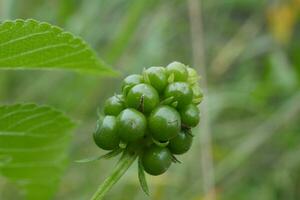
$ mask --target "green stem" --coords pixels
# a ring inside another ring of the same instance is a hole
[[[109,177],[107,177],[94,194],[91,200],[102,200],[107,192],[113,187],[113,186],[125,173],[135,160],[137,157],[137,152],[133,152],[126,150],[125,150],[122,156],[113,170]]]

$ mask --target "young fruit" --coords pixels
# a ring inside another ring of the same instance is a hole
[[[114,95],[106,100],[104,106],[104,114],[107,115],[111,115],[116,116],[125,108],[123,95]]]
[[[151,85],[146,84],[142,83],[144,84],[138,84],[131,88],[126,97],[126,102],[128,106],[129,107],[137,109],[145,113],[149,113],[151,111],[158,105],[159,101],[159,96],[157,92]]]
[[[142,156],[142,164],[144,169],[148,174],[155,175],[159,175],[165,172],[170,166],[172,161],[171,156],[171,155],[168,149],[164,147],[160,147],[155,145],[153,145],[151,146],[145,150]]]
[[[198,82],[200,78],[196,70],[190,67],[187,67],[188,74],[188,78],[187,81],[190,85],[199,84]]]
[[[190,104],[185,106],[180,110],[180,114],[182,123],[183,124],[189,127],[193,127],[197,126],[200,120],[200,115],[198,107],[194,104]]]
[[[193,92],[191,88],[188,83],[184,82],[175,82],[168,85],[165,91],[164,96],[165,99],[172,97],[174,97],[173,102],[177,102],[177,108],[181,108],[185,106],[186,105],[191,103],[193,98]]]
[[[176,136],[176,137],[170,140],[168,146],[167,146],[171,153],[176,154],[182,154],[188,151],[190,148],[192,144],[192,140],[193,140],[192,136],[182,131]]]
[[[187,68],[184,64],[175,61],[175,62],[170,63],[166,68],[166,70],[168,77],[172,75],[173,73],[174,75],[174,81],[186,81],[188,77],[188,73]]]
[[[188,74],[188,79],[187,81],[190,85],[193,92],[193,103],[197,104],[201,103],[201,102],[203,98],[203,94],[201,89],[200,86],[199,82],[198,82],[200,78],[196,70],[192,68],[188,67],[187,66]]]
[[[144,71],[145,81],[152,85],[157,91],[158,93],[162,93],[167,85],[167,78],[166,71],[164,67],[150,67]]]
[[[128,76],[123,80],[122,85],[122,91],[125,96],[126,96],[130,89],[134,86],[138,84],[143,83],[143,79],[142,75],[137,74],[133,74]]]
[[[152,136],[155,140],[160,141],[166,141],[172,138],[173,138],[179,133],[181,125],[181,121],[179,113],[173,108],[169,106],[165,105],[166,106],[161,106],[155,109],[150,115],[148,121],[148,126]]]
[[[117,118],[117,132],[121,140],[125,142],[130,142],[135,141],[143,137],[145,133],[146,129],[146,119],[144,115],[138,111],[129,107],[121,112]]]
[[[113,116],[107,116],[103,119],[102,123],[98,124],[97,130],[94,133],[93,137],[95,142],[97,146],[105,150],[112,150],[118,147],[120,140],[117,134],[116,118]]]

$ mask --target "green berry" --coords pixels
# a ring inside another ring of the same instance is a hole
[[[186,132],[181,131],[177,136],[169,141],[168,148],[169,149],[171,153],[176,154],[182,154],[188,151],[190,148],[192,144],[193,137],[191,135],[184,133]]]
[[[180,111],[180,112],[182,124],[187,125],[185,126],[193,127],[197,126],[200,120],[200,113],[198,107],[194,104],[190,104],[182,108]]]
[[[117,132],[121,140],[125,142],[130,142],[135,141],[143,137],[146,131],[146,119],[144,115],[135,109],[129,108],[122,111],[117,118]]]
[[[188,77],[188,73],[187,68],[184,64],[175,61],[175,62],[170,63],[166,68],[167,75],[170,76],[173,74],[174,74],[174,81],[186,81]]]
[[[144,169],[148,174],[155,175],[159,175],[164,173],[170,166],[172,162],[171,155],[168,149],[164,147],[159,147],[155,145],[153,145],[144,151],[144,152],[142,156],[142,164]]]
[[[155,109],[150,115],[148,121],[148,126],[152,136],[155,140],[160,141],[166,141],[172,138],[173,138],[179,133],[181,125],[181,121],[179,113],[173,108],[169,106],[165,105],[166,106],[161,106]]]
[[[170,84],[169,84],[166,89],[164,95],[165,99],[169,98],[170,97],[174,97],[173,101],[176,102],[177,102],[177,108],[181,108],[185,106],[186,105],[191,103],[193,98],[193,92],[191,88],[188,83],[182,82],[175,82]]]
[[[125,108],[123,95],[114,95],[106,100],[104,106],[104,111],[105,115],[111,115],[116,116]]]
[[[162,93],[167,85],[167,77],[166,72],[164,67],[151,67],[147,69],[146,69],[144,73],[145,76],[147,77],[145,81],[149,81],[149,85],[150,84],[159,92],[157,93]]]
[[[117,134],[116,117],[112,116],[107,116],[103,119],[102,123],[98,124],[97,130],[95,132],[93,136],[94,136],[94,140],[97,146],[105,150],[112,150],[118,147],[120,140]]]
[[[143,79],[142,75],[137,74],[133,74],[128,76],[123,80],[122,86],[122,90],[124,95],[127,95],[128,91],[134,86],[138,84],[143,83]]]
[[[187,66],[188,76],[187,82],[192,85],[197,84],[198,84],[198,81],[200,78],[198,75],[197,71],[194,69],[190,67],[188,67]]]
[[[129,107],[137,109],[143,112],[148,113],[156,107],[159,103],[159,96],[157,92],[151,85],[145,84],[139,84],[135,86],[131,88],[131,89],[128,93],[126,98],[126,102],[128,106]]]

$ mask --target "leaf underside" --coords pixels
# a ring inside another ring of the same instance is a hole
[[[41,22],[32,19],[26,20],[21,20],[19,19],[14,21],[6,21],[0,24],[0,69],[64,69],[84,72],[114,74],[115,72],[96,56],[95,52],[81,39],[72,35],[72,34],[64,31],[58,27],[50,25],[49,23]]]
[[[10,158],[9,162],[5,162],[0,165],[0,174],[20,187],[27,200],[48,199],[52,196],[58,185],[59,179],[66,167],[67,163],[67,150],[69,146],[71,137],[70,131],[74,124],[62,113],[47,106],[38,106],[34,104],[16,104],[18,105],[0,106],[0,156]]]

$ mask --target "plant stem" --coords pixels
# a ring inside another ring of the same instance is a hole
[[[109,177],[107,177],[94,194],[91,200],[102,200],[107,192],[113,187],[113,186],[125,173],[135,160],[137,157],[137,152],[129,151],[128,150],[125,150],[122,156],[113,170]]]

